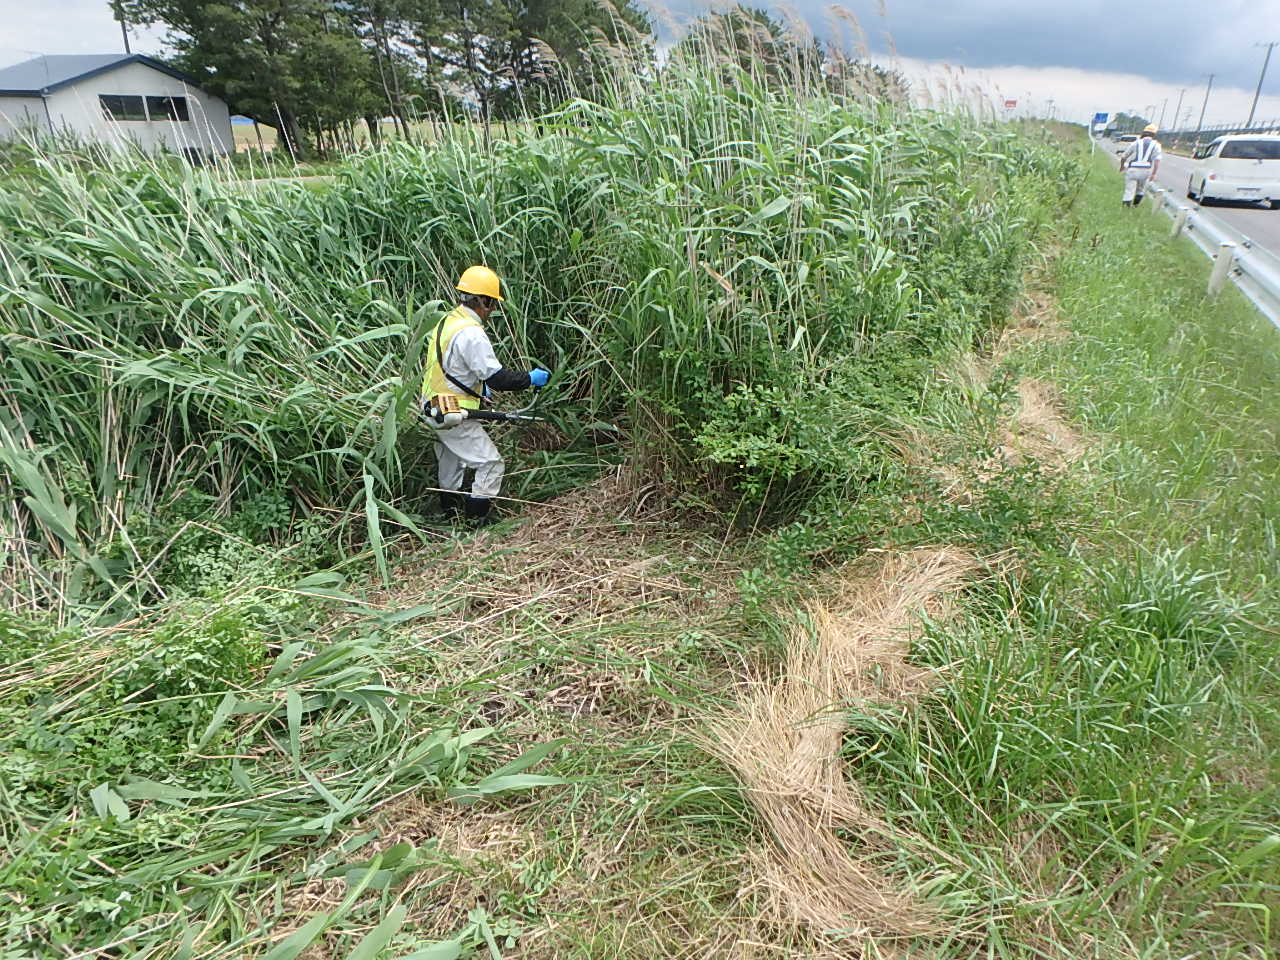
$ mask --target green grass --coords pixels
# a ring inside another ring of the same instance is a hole
[[[1233,949],[1260,956],[1280,944],[1275,912],[1280,905],[1280,866],[1273,845],[1280,814],[1280,688],[1274,668],[1280,605],[1274,578],[1280,562],[1275,533],[1280,519],[1280,450],[1275,432],[1280,421],[1280,332],[1231,287],[1216,301],[1202,295],[1207,263],[1189,241],[1169,242],[1160,219],[1128,217],[1113,201],[1114,183],[1096,163],[1079,241],[1058,272],[1058,290],[1074,331],[1069,351],[1043,368],[1061,383],[1079,421],[1107,436],[1097,471],[1108,481],[1098,489],[1097,537],[1100,549],[1133,558],[1140,576],[1174,616],[1213,633],[1220,625],[1204,604],[1218,596],[1217,609],[1238,610],[1228,645],[1215,638],[1213,656],[1197,678],[1206,688],[1207,709],[1191,715],[1178,745],[1190,758],[1185,769],[1169,771],[1175,781],[1200,768],[1199,803],[1185,805],[1174,823],[1157,828],[1175,851],[1183,844],[1196,865],[1154,869],[1148,883],[1166,885],[1153,899],[1189,913],[1194,907],[1210,911],[1205,928],[1183,932],[1184,943],[1218,934],[1220,956]],[[1139,595],[1137,609],[1167,612]],[[1192,570],[1213,578],[1194,585],[1186,579]],[[1182,585],[1169,579],[1173,566],[1182,571]],[[1179,635],[1160,622],[1157,633]]]
[[[920,957],[1263,957],[1276,946],[1279,696],[1276,680],[1277,333],[1234,293],[1203,301],[1204,260],[1145,213],[1120,209],[1104,162],[1084,169],[1039,132],[988,130],[962,120],[723,80],[710,72],[674,73],[605,104],[578,103],[486,151],[462,134],[424,149],[399,143],[353,160],[323,192],[281,183],[247,194],[213,173],[38,156],[0,202],[5,395],[0,420],[6,594],[16,612],[1,618],[0,756],[0,949],[16,955],[245,956],[426,956],[689,957],[733,955],[752,942],[779,956],[902,946],[775,921],[750,864],[772,839],[730,771],[702,747],[702,731],[731,707],[745,678],[775,676],[802,598],[831,593],[845,560],[919,544],[954,543],[993,559],[993,575],[956,595],[956,617],[927,625],[911,656],[943,671],[935,691],[911,704],[846,706],[845,767],[898,838],[876,865],[939,910],[953,933],[907,945]],[[512,304],[498,331],[512,353],[556,361],[563,445],[507,435],[513,497],[560,500],[477,540],[427,522],[432,453],[407,416],[430,299],[471,259],[489,259],[511,278]],[[1022,376],[1055,381],[1087,447],[1074,466],[1000,456]],[[999,333],[1037,243],[1057,254],[1047,279],[1071,336],[1025,345],[988,369],[960,360]],[[619,423],[626,443],[595,446],[594,418]],[[901,455],[911,435],[931,440],[933,462]]]
[[[1277,683],[1276,502],[1280,476],[1275,430],[1280,420],[1280,334],[1233,290],[1210,302],[1202,295],[1206,262],[1188,242],[1170,243],[1161,221],[1119,207],[1115,178],[1100,160],[1065,225],[1051,280],[1069,336],[1015,351],[1004,366],[1057,382],[1086,438],[1088,452],[1065,479],[1045,480],[1044,505],[1066,494],[1072,540],[1016,543],[1018,562],[1001,587],[974,592],[958,622],[934,626],[917,646],[916,657],[949,670],[948,683],[917,711],[858,714],[848,749],[860,779],[889,812],[962,863],[950,892],[986,922],[985,944],[1010,956],[1264,957],[1280,944],[1274,913],[1280,903],[1280,687]],[[931,875],[933,860],[923,859],[908,869],[921,878]],[[933,398],[936,411],[951,405],[945,394]]]
[[[1167,242],[1160,221],[1142,213],[1127,220],[1119,209],[1082,222],[1078,254],[1062,266],[1059,283],[1064,306],[1080,329],[1061,371],[1054,370],[1082,423],[1116,437],[1114,456],[1134,462],[1115,470],[1117,498],[1142,512],[1129,531],[1143,542],[1148,535],[1187,545],[1193,559],[1211,567],[1230,567],[1233,586],[1254,591],[1277,566],[1276,535],[1280,507],[1270,495],[1280,471],[1280,454],[1275,443],[1280,373],[1275,357],[1280,332],[1230,286],[1217,301],[1205,298],[1201,284],[1208,264],[1190,242]],[[1100,165],[1091,172],[1095,182],[1105,177]],[[1087,327],[1076,317],[1093,319]]]

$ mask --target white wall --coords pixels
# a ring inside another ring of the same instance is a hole
[[[205,153],[226,154],[234,149],[228,106],[221,99],[141,63],[131,63],[59,89],[48,96],[48,108],[55,128],[66,128],[82,138],[122,145],[133,142],[148,150],[163,147],[175,152],[185,148],[196,148]],[[98,94],[153,96],[184,96],[188,100],[189,121],[114,121],[105,116],[99,104]]]
[[[48,130],[43,101],[39,98],[11,97],[0,97],[0,139],[7,139],[29,133],[34,130]]]

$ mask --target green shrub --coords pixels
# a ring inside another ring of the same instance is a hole
[[[839,414],[848,402],[832,403],[833,391],[818,384],[803,388],[791,385],[739,387],[708,413],[696,441],[706,460],[725,466],[734,490],[744,499],[748,519],[767,501],[785,513],[794,513],[807,506],[807,498],[821,488],[857,477],[862,471],[861,452],[847,419]]]
[[[229,605],[223,600],[186,601],[169,621],[152,630],[130,634],[113,650],[110,682],[118,697],[131,699],[144,694],[148,700],[216,692],[248,685],[262,665],[266,654],[266,645],[261,627],[252,620],[251,609]]]

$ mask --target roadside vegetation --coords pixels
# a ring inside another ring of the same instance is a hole
[[[0,945],[13,956],[501,957],[920,956],[1266,956],[1276,940],[1276,527],[1275,350],[1242,300],[1202,301],[1197,260],[1113,202],[1113,185],[1069,137],[1002,129],[829,88],[808,65],[762,77],[721,62],[571,102],[498,142],[459,129],[427,148],[400,142],[351,159],[322,192],[280,182],[249,191],[214,172],[36,155],[2,195],[0,502],[4,503],[0,688]],[[552,366],[551,428],[504,436],[515,518],[479,536],[436,525],[429,514],[435,463],[412,414],[423,336],[461,263],[488,262],[511,283],[499,350]]]

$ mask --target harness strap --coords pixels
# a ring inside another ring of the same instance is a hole
[[[1154,138],[1141,138],[1135,143],[1134,156],[1129,165],[1133,167],[1149,167],[1153,165],[1152,159],[1156,148],[1156,142]]]

